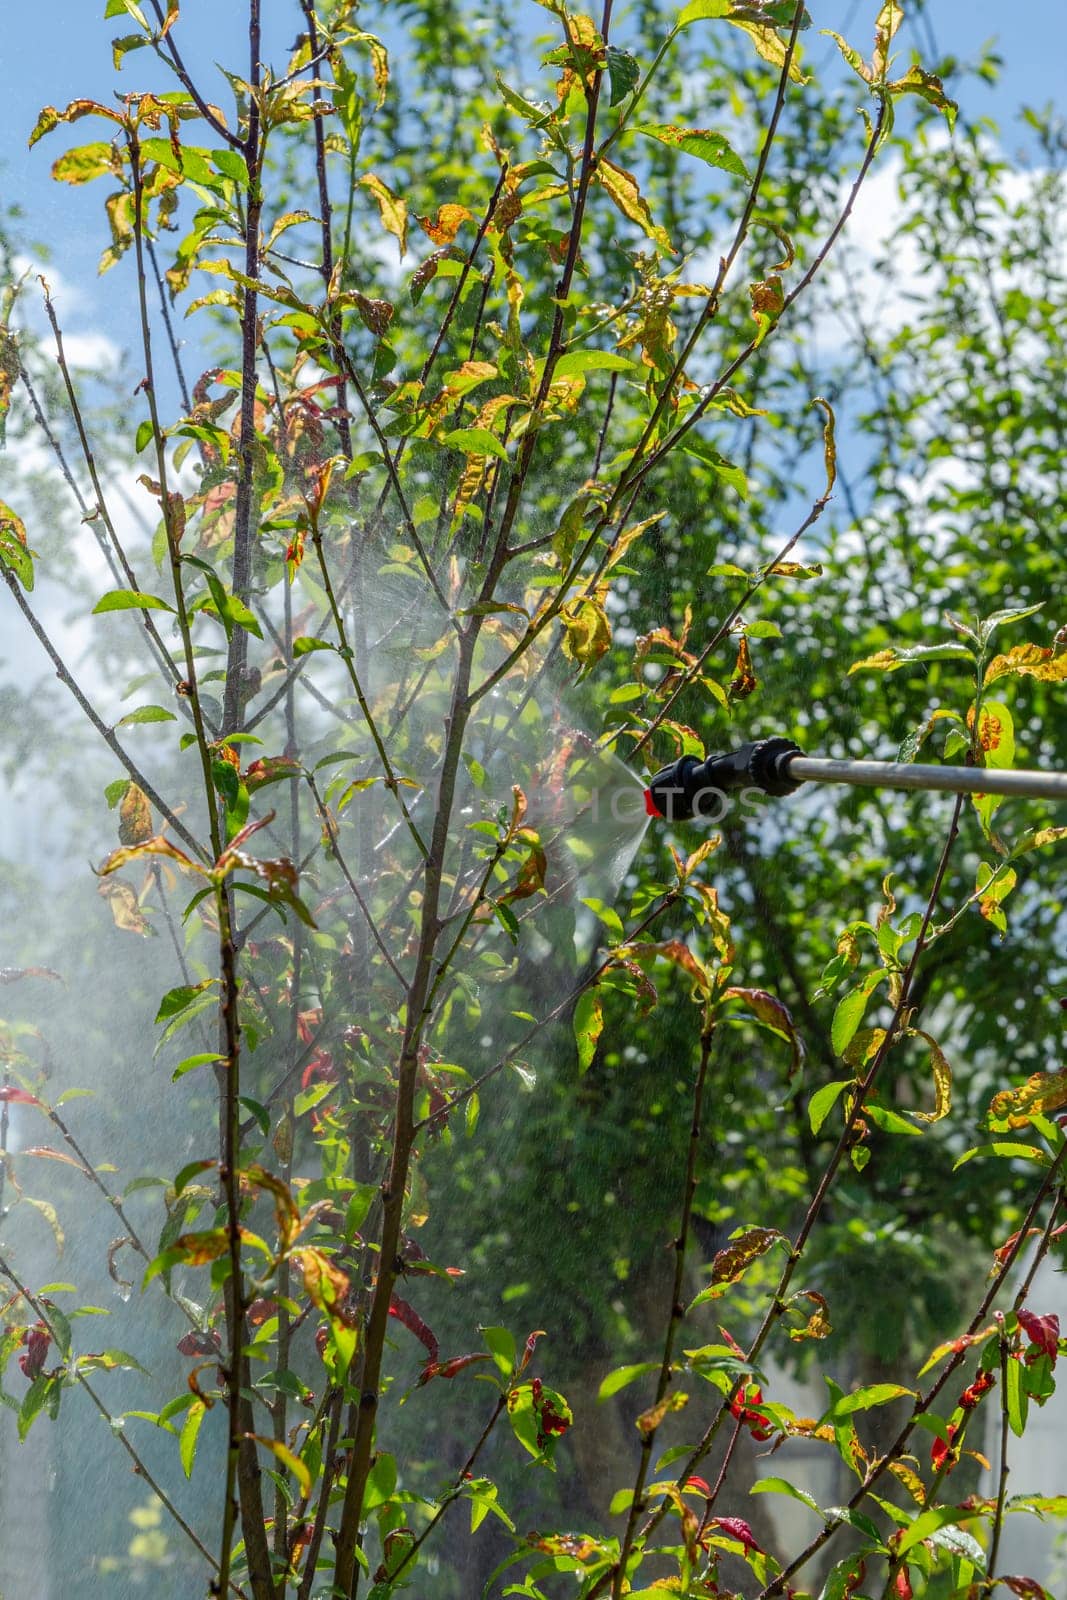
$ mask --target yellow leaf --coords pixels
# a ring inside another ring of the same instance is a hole
[[[397,196],[374,174],[367,174],[358,181],[373,194],[378,205],[384,229],[398,239],[399,253],[402,258],[406,251],[407,227],[407,208],[405,202]]]
[[[646,1436],[656,1431],[667,1414],[681,1410],[688,1402],[688,1395],[682,1391],[669,1395],[641,1414],[636,1420],[636,1426],[641,1433]]]
[[[153,831],[150,805],[144,793],[136,783],[130,782],[120,805],[119,824],[119,840],[122,845],[129,846],[141,844],[151,837]]]
[[[563,630],[563,651],[568,658],[580,664],[584,675],[610,647],[612,638],[611,626],[604,607],[602,593],[598,590],[596,594],[575,599],[561,609],[560,619]]]
[[[1025,643],[1013,647],[1009,652],[995,657],[986,669],[983,685],[987,686],[1004,676],[1011,674],[1031,676],[1045,682],[1067,682],[1067,653],[1055,657],[1050,648]]]
[[[115,925],[119,930],[132,932],[144,937],[152,935],[155,931],[141,910],[137,895],[132,886],[120,880],[105,880],[99,884],[99,893],[107,899]]]
[[[293,1474],[299,1484],[301,1495],[305,1500],[310,1497],[312,1486],[311,1474],[306,1464],[283,1443],[268,1437],[259,1435],[251,1435],[256,1443],[271,1451],[284,1468]]]
[[[471,220],[472,214],[467,207],[457,203],[446,203],[439,207],[435,218],[419,216],[417,220],[423,230],[436,246],[451,245],[464,221]]]
[[[1023,1085],[997,1093],[991,1101],[988,1114],[991,1124],[1005,1124],[1012,1129],[1024,1127],[1034,1115],[1043,1115],[1060,1110],[1067,1102],[1067,1068],[1057,1072],[1036,1072]]]
[[[727,21],[740,28],[750,36],[757,52],[764,60],[779,68],[783,67],[786,57],[787,43],[770,24],[739,20],[733,17],[726,17]],[[791,58],[789,72],[790,81],[800,84],[806,83],[809,79],[802,71],[800,65],[801,50],[798,44]]]
[[[664,228],[655,222],[647,203],[641,195],[637,181],[632,174],[602,157],[596,166],[596,178],[623,214],[640,226],[647,236],[668,253],[677,254],[676,250]]]
[[[918,1112],[913,1113],[918,1119],[932,1123],[942,1119],[951,1108],[951,1098],[952,1076],[950,1066],[942,1050],[930,1034],[922,1030],[911,1030],[914,1035],[925,1040],[930,1050],[930,1057],[935,1087],[935,1107],[932,1113]]]

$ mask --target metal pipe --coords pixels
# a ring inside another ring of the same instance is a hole
[[[771,796],[787,796],[805,782],[830,783],[914,791],[937,791],[1067,801],[1067,772],[928,765],[807,757],[793,742],[781,736],[746,743],[738,749],[705,757],[683,756],[651,777],[645,795],[648,814],[672,822],[710,815],[721,816],[722,794],[754,787]]]
[[[921,765],[875,761],[823,759],[797,755],[789,758],[786,764],[787,776],[793,780],[906,790],[941,791],[1067,801],[1067,773],[1014,769],[999,770],[954,766]]]

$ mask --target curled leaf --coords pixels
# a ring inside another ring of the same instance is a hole
[[[1036,1115],[1045,1115],[1059,1110],[1067,1104],[1067,1068],[1057,1072],[1036,1072],[1022,1085],[1015,1088],[1001,1091],[994,1096],[989,1106],[988,1121],[992,1127],[1022,1128]]]

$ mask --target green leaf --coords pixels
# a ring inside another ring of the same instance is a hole
[[[506,1328],[494,1326],[480,1328],[483,1341],[492,1355],[498,1369],[504,1378],[510,1378],[515,1371],[517,1363],[517,1353],[514,1337]]]
[[[195,1399],[190,1407],[181,1431],[179,1442],[179,1451],[181,1463],[186,1477],[190,1479],[195,1459],[199,1432],[207,1409],[205,1402],[199,1399]]]
[[[640,65],[636,58],[628,51],[609,45],[606,51],[610,87],[609,106],[613,107],[629,95],[636,86],[640,78]]]
[[[1052,1158],[1048,1152],[1040,1148],[1014,1141],[995,1141],[969,1150],[959,1157],[953,1166],[954,1171],[964,1164],[975,1158],[990,1156],[1032,1160],[1043,1166],[1049,1166]]]
[[[830,1110],[843,1091],[855,1081],[850,1079],[835,1081],[823,1086],[813,1094],[809,1103],[809,1120],[812,1133],[818,1134]]]
[[[554,369],[554,376],[559,377],[573,376],[587,372],[604,370],[635,373],[639,370],[635,362],[614,352],[594,349],[572,351],[561,356]]]
[[[116,726],[123,726],[165,722],[178,720],[174,713],[162,707],[155,705],[145,705],[122,717]]]
[[[660,1364],[656,1362],[643,1362],[623,1366],[612,1371],[602,1382],[599,1388],[597,1398],[600,1403],[615,1395],[635,1381],[660,1369]]]
[[[93,614],[131,609],[146,610],[162,610],[173,614],[176,609],[161,597],[133,590],[121,589],[104,595],[93,608]]]
[[[217,1053],[208,1052],[193,1055],[184,1059],[175,1070],[172,1075],[172,1081],[176,1081],[188,1073],[203,1065],[224,1061],[226,1057]]]
[[[759,1478],[750,1490],[750,1494],[765,1493],[781,1493],[799,1501],[820,1515],[823,1514],[813,1497],[786,1480],[776,1477]]]
[[[442,442],[447,446],[462,451],[466,456],[481,457],[492,455],[506,463],[508,459],[507,453],[501,441],[485,428],[471,428],[469,429],[456,429],[443,436]]]
[[[699,459],[712,469],[714,473],[743,499],[748,497],[748,480],[744,469],[729,461],[692,430],[683,440],[681,447],[684,452]],[[739,570],[725,564],[710,571],[716,575],[734,575]]]
[[[602,998],[598,990],[593,988],[584,992],[579,998],[574,1010],[573,1025],[578,1051],[578,1062],[579,1072],[584,1074],[594,1059],[598,1042],[603,1030]]]
[[[336,645],[327,640],[303,635],[293,639],[292,652],[294,658],[298,658],[316,651],[336,651]]]
[[[862,1021],[871,995],[885,976],[885,972],[879,971],[870,974],[859,986],[842,997],[836,1008],[831,1027],[831,1038],[834,1051],[840,1055],[846,1050]]]
[[[732,8],[733,0],[691,0],[683,9],[675,25],[676,32],[698,20],[727,18]]]
[[[836,1400],[826,1413],[826,1420],[850,1415],[892,1402],[905,1397],[915,1398],[915,1391],[889,1382],[862,1387]]]
[[[956,1524],[970,1516],[978,1514],[959,1507],[947,1506],[938,1506],[921,1512],[903,1533],[895,1552],[899,1558],[941,1528]]]
[[[707,129],[690,129],[672,125],[644,125],[634,125],[632,130],[696,157],[708,164],[744,178],[749,177],[746,166],[723,135]]]
[[[210,987],[216,980],[208,978],[194,985],[183,985],[173,988],[165,994],[160,1003],[155,1019],[156,1023],[167,1021],[184,1011],[198,995]]]
[[[863,1107],[863,1115],[884,1132],[894,1134],[921,1136],[921,1130],[915,1124],[891,1109],[871,1101],[866,1101]]]

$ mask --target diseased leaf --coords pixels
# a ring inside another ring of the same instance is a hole
[[[156,931],[142,909],[136,892],[132,886],[121,879],[107,877],[99,885],[99,893],[107,900],[115,926],[121,930],[131,932],[143,937],[153,937]]]
[[[950,130],[954,128],[959,105],[946,94],[940,77],[914,64],[904,76],[886,84],[886,90],[891,95],[897,96],[907,93],[915,94],[943,113]]]
[[[1026,1126],[1034,1116],[1059,1111],[1067,1104],[1067,1067],[1057,1072],[1037,1072],[1016,1088],[1001,1091],[994,1096],[989,1106],[988,1119],[990,1127],[997,1129],[1005,1128],[1016,1129]]]
[[[293,1260],[302,1272],[305,1290],[313,1305],[327,1313],[331,1318],[338,1317],[349,1292],[350,1282],[348,1275],[334,1263],[331,1258],[318,1249],[306,1248],[293,1256]]]
[[[439,246],[446,246],[452,243],[464,222],[472,221],[472,214],[467,207],[456,203],[446,203],[440,206],[434,218],[423,216],[417,217],[420,226],[433,243]]]
[[[627,97],[638,84],[641,74],[640,64],[629,51],[610,45],[606,49],[607,67],[610,87],[609,106],[614,107]]]
[[[597,163],[595,177],[622,213],[641,228],[662,250],[672,255],[677,253],[665,229],[655,222],[648,205],[640,192],[637,180],[631,173],[603,157]]]
[[[199,1431],[208,1407],[205,1399],[194,1399],[188,1410],[179,1439],[179,1453],[182,1467],[186,1477],[191,1477],[195,1458]]]
[[[737,999],[763,1024],[788,1042],[792,1050],[791,1076],[796,1075],[802,1068],[805,1055],[805,1047],[797,1032],[790,1012],[780,1000],[765,990],[735,987],[724,990],[723,999]]]
[[[707,164],[744,178],[749,176],[747,169],[724,135],[705,129],[689,129],[674,125],[650,124],[634,125],[630,131],[639,133],[698,158]]]
[[[296,1478],[302,1496],[306,1499],[312,1494],[312,1476],[305,1462],[291,1451],[283,1442],[261,1435],[252,1435],[257,1444],[273,1453],[282,1466]]]
[[[26,591],[33,591],[35,579],[32,554],[29,549],[24,524],[20,518],[6,502],[0,501],[0,567],[12,572]]]
[[[397,239],[400,257],[405,256],[407,241],[407,207],[404,201],[394,194],[381,179],[374,174],[366,174],[358,181],[364,186],[368,188],[377,202],[383,227]]]
[[[900,649],[889,647],[852,665],[849,669],[849,675],[862,670],[874,670],[886,672],[894,672],[910,665],[942,660],[956,660],[974,662],[974,652],[962,644],[948,642],[941,644]],[[988,671],[985,680],[989,681]]]
[[[647,1410],[639,1415],[635,1422],[638,1431],[646,1437],[657,1430],[666,1416],[684,1409],[688,1401],[688,1394],[680,1391],[674,1391]]]
[[[595,987],[584,992],[577,1001],[574,1012],[573,1027],[578,1049],[578,1065],[580,1073],[584,1073],[592,1063],[603,1028],[602,996]]]
[[[915,1036],[924,1039],[930,1049],[930,1060],[935,1086],[935,1106],[932,1112],[913,1112],[920,1120],[932,1123],[940,1120],[949,1112],[951,1105],[952,1074],[950,1066],[943,1052],[931,1035],[923,1030],[911,1030]]]
[[[137,784],[131,781],[128,785],[120,806],[118,834],[121,845],[132,846],[144,843],[153,836],[153,828],[151,808],[147,797]]]
[[[832,1331],[827,1301],[823,1295],[814,1290],[803,1290],[792,1296],[787,1305],[792,1309],[796,1301],[806,1299],[815,1306],[803,1327],[789,1329],[789,1336],[792,1341],[801,1342],[811,1339],[820,1340],[829,1336]]]
[[[765,1254],[785,1236],[778,1229],[754,1227],[745,1230],[715,1256],[712,1263],[710,1284],[697,1295],[690,1304],[690,1309],[724,1294],[730,1285],[740,1280],[750,1265]]]
[[[1030,676],[1045,682],[1067,682],[1067,651],[1056,657],[1052,649],[1027,643],[1015,646],[1006,653],[994,657],[986,669],[983,682],[987,687],[1002,677],[1010,675]]]

